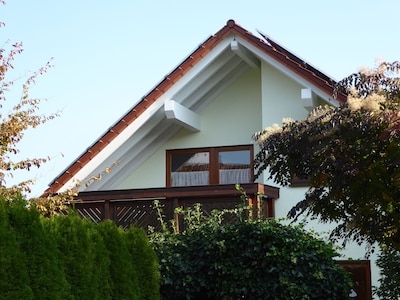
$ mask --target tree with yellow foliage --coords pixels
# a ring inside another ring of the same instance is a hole
[[[19,148],[19,144],[29,129],[33,129],[57,117],[58,113],[47,115],[41,115],[38,110],[43,99],[36,98],[32,98],[29,93],[31,87],[39,77],[45,73],[52,67],[50,59],[43,67],[32,73],[21,83],[20,78],[15,79],[11,77],[11,71],[15,68],[13,64],[18,55],[22,53],[24,45],[20,42],[11,44],[8,40],[0,50],[0,199],[7,201],[11,201],[22,194],[30,192],[31,186],[35,183],[33,179],[25,181],[9,186],[7,181],[13,177],[14,173],[20,170],[30,171],[33,168],[38,168],[49,160],[49,157],[18,159]],[[30,204],[34,206],[45,215],[50,215],[55,214],[67,208],[66,204],[73,199],[75,191],[68,191],[65,194],[30,200]],[[21,84],[21,92],[19,99],[8,99],[9,95],[14,96],[13,90]],[[0,4],[5,4],[4,0],[0,0]],[[5,25],[2,21],[0,27]],[[7,110],[5,107],[12,107]]]

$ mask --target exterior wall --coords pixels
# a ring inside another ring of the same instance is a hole
[[[256,132],[275,123],[280,123],[283,117],[290,117],[294,119],[303,118],[308,114],[301,102],[301,86],[272,67],[262,62],[261,70],[249,69],[200,113],[202,125],[201,132],[192,132],[185,129],[181,130],[133,173],[129,176],[119,185],[117,189],[163,187],[166,181],[165,176],[165,150],[171,149],[239,145],[252,143],[251,136]],[[259,149],[255,145],[255,153]]]
[[[301,103],[301,86],[290,79],[269,65],[262,63],[261,70],[249,69],[200,113],[202,125],[201,132],[191,132],[185,129],[181,130],[122,183],[117,189],[164,187],[166,180],[166,150],[171,149],[237,145],[253,143],[251,139],[252,134],[275,123],[281,124],[282,118],[300,119],[306,117],[308,113]],[[298,187],[294,188],[286,187],[280,187],[280,197],[275,204],[275,217],[280,218],[285,217],[290,209],[299,201],[303,199],[307,188]],[[365,248],[351,243],[342,254],[342,259],[364,259]],[[308,226],[319,232],[327,232],[334,227],[328,224],[321,224],[316,221],[310,221]],[[379,272],[374,263],[375,257],[371,257],[372,284],[376,286]],[[277,185],[266,176],[258,181],[274,186]],[[255,153],[259,149],[255,145]]]
[[[262,113],[262,128],[268,127],[276,123],[280,125],[283,118],[302,119],[306,117],[308,112],[303,106],[301,100],[301,92],[302,86],[294,82],[276,69],[265,63],[262,63],[261,67],[262,75],[262,100],[263,104]],[[284,188],[280,187],[280,198],[275,203],[275,214],[277,218],[281,218],[285,217],[290,209],[297,201],[302,199],[306,190],[305,188]],[[276,185],[272,180],[268,179],[268,174],[266,173],[263,179],[259,179],[265,184]]]
[[[303,106],[301,99],[301,89],[304,88],[274,68],[263,62],[261,66],[262,74],[262,99],[263,103],[262,118],[262,128],[270,126],[274,123],[281,124],[283,118],[289,117],[293,119],[301,119],[306,117],[308,113],[306,109]]]
[[[180,130],[175,136],[162,147],[158,151],[123,182],[119,185],[118,189],[135,188],[164,187],[166,182],[166,172],[165,151],[169,149],[223,146],[246,144],[252,144],[251,136],[261,128],[261,70],[249,69],[223,92],[211,103],[199,113],[201,117],[201,132],[192,132],[185,129]]]
[[[275,201],[275,214],[276,218],[285,218],[290,209],[299,201],[303,200],[306,192],[308,188],[304,187],[280,187],[280,198]],[[365,260],[365,254],[367,250],[366,245],[358,245],[353,242],[346,245],[345,249],[338,251],[343,256],[336,258],[340,260]],[[325,238],[328,238],[330,231],[334,228],[334,224],[321,223],[316,220],[311,220],[308,217],[306,228],[314,230],[319,233]],[[379,269],[376,265],[377,253],[374,253],[368,258],[371,262],[371,280],[372,286],[379,286],[378,280],[379,278]],[[264,180],[265,184],[276,186],[276,184],[271,180]],[[336,245],[341,247],[341,241]]]
[[[281,124],[283,118],[302,119],[306,117],[308,112],[303,106],[301,100],[301,90],[303,87],[295,83],[274,68],[264,63],[261,68],[262,72],[262,100],[263,104],[262,119],[262,128],[269,127],[274,123]],[[288,212],[296,203],[304,198],[307,188],[303,187],[280,187],[280,197],[275,203],[275,216],[278,218],[285,218]],[[344,250],[339,252],[344,256],[340,259],[365,259],[365,254],[366,250],[365,245],[360,246],[354,243],[349,243]],[[316,220],[308,220],[308,228],[315,230],[328,238],[328,232],[334,228],[333,224],[324,224],[320,223]],[[373,254],[370,258],[371,262],[371,269],[372,285],[378,286],[379,270],[375,263],[377,254]],[[265,184],[276,186],[276,184],[266,176],[261,181]]]

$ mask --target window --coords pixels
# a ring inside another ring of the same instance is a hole
[[[253,159],[253,148],[251,144],[244,146],[192,149],[167,150],[167,186],[190,186],[216,184],[226,184],[249,183],[253,181],[252,161]]]

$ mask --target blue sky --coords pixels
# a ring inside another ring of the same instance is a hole
[[[24,51],[15,62],[14,76],[23,77],[42,66],[52,57],[54,67],[38,81],[31,91],[31,96],[48,99],[42,105],[42,113],[61,111],[60,117],[28,133],[20,146],[22,157],[51,156],[51,161],[39,169],[26,174],[16,174],[16,180],[35,177],[37,182],[33,189],[33,196],[39,195],[49,183],[168,73],[207,38],[223,27],[230,18],[256,35],[258,29],[274,40],[327,74],[338,80],[356,71],[363,66],[373,67],[378,56],[387,61],[400,60],[400,42],[398,38],[400,26],[397,15],[400,10],[400,0],[385,0],[289,1],[248,0],[244,1],[229,0],[182,1],[83,0],[58,1],[50,0],[8,0],[6,6],[0,6],[0,20],[5,22],[6,26],[0,29],[0,39],[1,45],[8,40],[24,43]],[[8,98],[9,103],[15,103],[19,100],[17,92]]]

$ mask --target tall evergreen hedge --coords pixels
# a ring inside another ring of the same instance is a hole
[[[66,279],[69,284],[69,294],[72,299],[98,299],[98,289],[101,288],[97,285],[98,281],[94,278],[97,274],[95,263],[95,258],[97,254],[96,246],[91,239],[90,230],[91,225],[96,226],[95,224],[89,224],[87,220],[82,220],[75,214],[70,214],[68,217],[60,216],[51,220],[50,230],[56,241],[59,250],[62,254],[63,267]],[[106,276],[109,274],[105,273],[100,276]],[[99,246],[102,246],[100,241]]]
[[[125,231],[118,227],[110,221],[97,224],[79,217],[76,213],[72,212],[67,216],[59,216],[48,219],[41,216],[36,210],[26,208],[26,201],[21,197],[12,201],[0,200],[0,299],[68,299],[72,300],[137,299],[159,299],[159,275],[157,258],[147,239],[145,234],[141,229],[133,228]]]
[[[110,220],[97,225],[103,237],[106,246],[110,254],[109,274],[113,279],[111,282],[111,298],[113,299],[140,300],[140,291],[137,272],[135,264],[127,263],[127,261],[133,261],[130,252],[128,251],[127,244],[124,233],[121,229],[116,227]]]
[[[148,251],[150,246],[148,238],[144,231],[136,227],[132,227],[126,231],[127,236],[126,240],[128,249],[132,257],[132,260],[136,262],[136,267],[141,295],[141,300],[145,300],[158,299],[160,296],[160,275],[157,257],[155,251]]]
[[[29,280],[28,271],[25,265],[25,255],[21,249],[20,245],[21,241],[17,239],[17,234],[15,230],[10,224],[9,220],[10,216],[9,214],[10,210],[9,203],[0,200],[0,299],[8,300],[19,299],[35,299],[31,288],[29,284]]]
[[[67,295],[68,284],[65,275],[64,270],[60,263],[60,257],[57,248],[56,242],[52,235],[46,230],[38,212],[35,210],[29,210],[25,208],[26,202],[22,198],[9,203],[8,214],[9,220],[9,225],[15,233],[17,242],[19,249],[23,256],[23,264],[21,267],[26,270],[28,277],[27,283],[31,290],[35,300],[40,299],[46,299],[51,300],[64,299]]]

